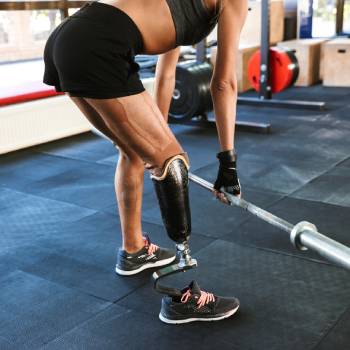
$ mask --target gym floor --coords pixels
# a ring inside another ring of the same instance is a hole
[[[194,184],[190,184],[193,227],[191,242],[193,255],[198,259],[199,268],[168,277],[169,283],[182,287],[195,278],[204,290],[211,290],[220,295],[236,295],[241,301],[240,313],[224,321],[172,326],[161,323],[158,318],[161,296],[152,290],[151,271],[132,277],[117,277],[114,272],[116,252],[121,240],[113,183],[115,165],[118,156],[110,142],[92,133],[88,133],[0,156],[0,349],[194,349],[283,349],[344,350],[350,347],[350,274],[310,252],[297,252],[290,243],[288,235],[236,208],[228,207],[212,199],[209,193]],[[292,88],[278,96],[282,98],[327,101],[328,109],[322,112],[254,107],[238,107],[238,119],[269,122],[273,125],[270,135],[237,132],[236,145],[239,157],[238,168],[245,198],[293,223],[305,220],[315,223],[320,231],[345,244],[350,245],[350,89],[315,87],[309,88]],[[215,129],[175,125],[171,128],[189,154],[193,172],[210,181],[215,179],[217,168],[215,153],[219,150]],[[165,233],[151,182],[146,173],[143,209],[143,228],[157,244],[170,247],[174,246]]]

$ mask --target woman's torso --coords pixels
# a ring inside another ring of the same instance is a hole
[[[168,51],[176,46],[176,32],[170,9],[166,0],[101,0],[100,2],[114,6],[126,13],[135,23],[142,35],[143,43],[143,47],[142,54],[159,54]],[[218,0],[200,0],[210,13],[213,13],[216,9]],[[177,0],[181,2],[185,0]]]

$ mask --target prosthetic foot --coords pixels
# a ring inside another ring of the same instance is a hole
[[[162,218],[167,232],[169,236],[176,244],[178,259],[178,263],[172,265],[155,272],[153,276],[155,283],[155,289],[161,293],[174,296],[181,295],[181,290],[169,287],[163,286],[158,283],[159,279],[174,273],[182,272],[197,266],[196,260],[191,258],[188,241],[191,233],[191,218],[189,202],[188,187],[189,180],[188,175],[189,164],[185,156],[181,154],[173,157],[167,160],[160,176],[151,175],[158,199]]]

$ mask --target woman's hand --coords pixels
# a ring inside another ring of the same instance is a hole
[[[241,196],[241,189],[239,181],[237,174],[236,165],[237,156],[234,150],[229,150],[217,154],[217,158],[219,159],[219,168],[217,178],[214,185],[214,196],[224,203],[229,205],[229,202],[225,195],[221,191],[222,187],[226,192],[239,197]]]

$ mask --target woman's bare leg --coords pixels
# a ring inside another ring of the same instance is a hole
[[[79,97],[72,97],[70,96],[71,99],[93,126],[110,139],[113,143],[117,143],[117,140],[115,136],[108,127],[99,114],[95,109],[86,102],[83,98]]]
[[[162,168],[165,161],[172,156],[184,152],[165,121],[159,109],[148,93],[145,91],[141,93],[125,97],[110,99],[95,99],[87,98],[85,99],[100,115],[108,127],[118,139],[118,145],[122,148],[126,146],[138,155],[145,163],[149,164],[153,173]]]
[[[122,235],[122,248],[130,253],[140,250],[144,245],[142,233],[141,213],[142,203],[143,184],[144,174],[144,164],[141,158],[126,145],[121,145],[117,137],[109,128],[103,120],[99,113],[87,102],[83,98],[75,97],[71,97],[74,102],[94,126],[96,128],[110,139],[116,146],[119,142],[119,158],[115,174],[115,191],[121,223]]]
[[[123,249],[130,253],[138,251],[144,244],[142,237],[141,215],[144,167],[144,162],[148,163],[154,173],[159,171],[165,160],[176,154],[182,153],[183,151],[165,121],[156,105],[147,93],[140,94],[117,99],[103,100],[88,99],[88,102],[80,98],[73,98],[73,100],[88,118],[92,124],[117,144],[120,150],[120,155],[116,172],[115,186],[122,229],[123,241]],[[137,148],[144,157],[143,159],[133,150]]]

